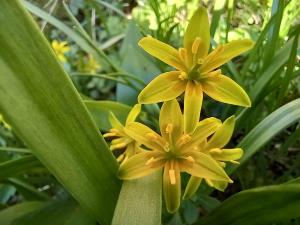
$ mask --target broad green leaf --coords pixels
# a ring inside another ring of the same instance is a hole
[[[161,225],[161,209],[162,201],[161,197],[162,193],[162,176],[161,172],[157,172],[153,174],[140,179],[128,181],[124,181],[114,215],[112,225]]]
[[[27,146],[49,170],[64,186],[82,206],[86,210],[100,222],[105,225],[110,223],[118,196],[120,187],[120,182],[116,177],[118,166],[116,161],[107,146],[70,80],[55,57],[54,53],[29,14],[18,0],[0,2],[0,94],[0,111]]]
[[[269,186],[246,190],[236,194],[223,202],[222,204],[201,220],[196,225],[248,225],[259,225],[274,224],[275,222],[286,221],[290,219],[300,217],[300,184],[283,184],[279,185]]]
[[[108,130],[113,127],[110,125],[108,117],[109,117],[109,112],[112,112],[123,125],[124,125],[128,114],[131,109],[131,107],[121,103],[110,101],[100,101],[86,100],[88,101],[84,101],[84,102],[88,109],[90,113],[93,117],[98,128],[102,130]]]
[[[239,161],[241,165],[254,155],[257,152],[276,135],[283,130],[292,124],[300,120],[300,98],[299,98],[281,107],[272,113],[268,116],[262,121],[245,136],[239,144],[239,145],[244,151],[244,155]],[[232,172],[240,165],[237,165],[229,167],[228,171]]]
[[[34,211],[43,207],[48,204],[45,202],[37,201],[33,201],[31,202],[27,202],[18,204],[7,208],[1,211],[0,212],[0,224],[3,225],[11,225],[14,220],[33,211]]]
[[[43,207],[38,208],[38,209],[16,219],[13,222],[14,225],[41,225],[41,220],[43,225],[61,225],[59,224],[68,225],[96,225],[96,222],[83,211],[82,210],[77,203],[72,200],[65,200],[59,201],[48,202],[48,204]]]

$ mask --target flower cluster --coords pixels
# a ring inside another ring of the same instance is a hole
[[[176,49],[151,37],[143,37],[138,44],[148,53],[175,68],[176,70],[164,73],[158,76],[146,86],[138,96],[139,104],[147,104],[163,102],[160,112],[159,119],[160,134],[141,123],[135,121],[140,109],[140,105],[134,107],[129,116],[124,127],[112,114],[110,120],[113,128],[104,137],[119,137],[112,141],[111,149],[125,148],[125,152],[121,156],[121,163],[119,171],[119,177],[124,180],[137,179],[158,170],[163,169],[163,192],[167,210],[172,213],[179,208],[181,196],[181,172],[185,172],[191,175],[184,193],[184,198],[190,198],[196,191],[203,179],[209,185],[219,190],[223,191],[229,183],[233,183],[224,170],[227,162],[236,163],[243,153],[242,149],[238,148],[228,149],[224,148],[231,138],[234,129],[235,121],[234,115],[230,117],[222,123],[219,119],[211,117],[199,121],[203,97],[203,93],[220,102],[247,107],[251,105],[250,99],[243,89],[229,77],[221,74],[219,67],[236,56],[250,49],[253,45],[252,40],[237,40],[217,47],[209,53],[210,39],[208,15],[205,8],[200,7],[193,15],[184,35],[183,48]],[[184,107],[182,112],[176,98],[184,93]]]

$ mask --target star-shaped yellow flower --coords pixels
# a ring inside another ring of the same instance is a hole
[[[184,115],[192,120],[199,116],[203,97],[203,92],[215,100],[226,103],[248,107],[252,104],[248,96],[242,88],[230,78],[221,74],[219,67],[231,59],[252,48],[253,44],[252,40],[236,40],[223,45],[220,45],[208,54],[210,46],[210,30],[207,10],[201,6],[193,15],[184,35],[183,48],[176,49],[169,45],[159,41],[151,37],[145,37],[140,40],[139,45],[150,54],[173,67],[178,71],[172,71],[161,74],[147,85],[138,96],[139,103],[146,104],[167,101],[175,98],[185,92],[185,111]],[[193,98],[189,97],[193,92]],[[195,119],[193,123],[198,123]],[[187,132],[191,129],[187,127]]]
[[[70,51],[70,47],[69,47],[67,42],[66,41],[60,42],[56,41],[58,40],[53,40],[51,44],[53,49],[56,54],[58,58],[61,62],[65,62],[67,61],[65,55],[66,52]]]
[[[122,124],[111,111],[109,115],[109,120],[112,127],[109,132],[103,135],[104,138],[114,138],[111,142],[110,150],[114,151],[115,150],[125,149],[123,153],[119,155],[117,159],[119,163],[120,162],[123,162],[134,155],[140,151],[139,146],[141,144],[139,144],[132,138],[126,134],[124,130],[130,123],[135,121],[141,110],[141,106],[140,104],[136,104],[130,111],[126,120],[125,126],[122,125]]]
[[[189,122],[184,120],[180,107],[176,99],[170,101],[164,102],[160,112],[159,123],[161,134],[160,135],[148,127],[140,123],[134,122],[127,124],[124,130],[131,138],[142,144],[146,149],[140,153],[136,154],[120,165],[119,177],[126,180],[131,179],[136,179],[147,175],[159,169],[163,168],[163,191],[167,209],[170,212],[175,212],[178,208],[180,204],[181,192],[181,186],[180,171],[186,172],[194,176],[217,181],[232,182],[223,169],[210,155],[199,151],[198,147],[206,138],[214,133],[221,124],[219,120],[215,118],[209,118],[201,121],[191,129],[190,133],[184,132],[184,123]]]
[[[226,120],[224,122],[209,139],[202,142],[198,147],[199,151],[209,155],[218,163],[223,167],[226,166],[225,162],[238,163],[236,160],[240,159],[243,155],[243,151],[241,148],[225,149],[222,148],[228,143],[231,138],[234,129],[235,121],[235,117],[231,116]],[[189,181],[184,194],[184,198],[190,198],[196,191],[201,184],[202,178],[200,177],[192,176]],[[210,186],[215,188],[221,191],[224,191],[228,184],[228,182],[214,180],[205,178],[206,183]]]

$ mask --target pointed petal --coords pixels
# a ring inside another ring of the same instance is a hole
[[[144,145],[149,148],[153,150],[157,150],[164,151],[164,145],[165,141],[163,140],[161,136],[148,127],[140,123],[136,122],[133,122],[129,124],[124,128],[125,133],[135,140],[139,143]]]
[[[138,97],[138,99],[139,103],[146,104],[168,101],[174,99],[183,93],[185,89],[187,81],[186,80],[182,80],[179,78],[180,72],[178,71],[170,71],[172,72],[168,72],[161,74],[149,83],[141,92]]]
[[[137,117],[139,114],[141,110],[141,105],[139,104],[138,104],[134,105],[134,106],[129,113],[126,120],[126,124],[129,124],[130,122],[134,122]]]
[[[135,155],[123,162],[120,166],[118,176],[121,179],[128,180],[140,178],[149,174],[163,167],[164,164],[162,162],[160,165],[156,165],[156,167],[151,166],[147,165],[148,159],[149,161],[152,156],[151,152],[144,152]]]
[[[189,156],[194,157],[192,158],[196,161],[192,164],[188,165],[189,164],[183,165],[181,169],[194,176],[207,179],[225,181],[232,183],[232,180],[231,180],[223,169],[212,157],[206,154],[199,152],[194,151],[194,152],[189,153]]]
[[[145,37],[140,40],[138,44],[147,52],[153,56],[164,62],[169,65],[179,70],[183,71],[187,70],[183,64],[180,59],[179,55],[178,50],[177,50],[171,46],[156,39],[151,37]]]
[[[222,75],[218,75],[213,77],[208,77],[203,80],[201,84],[202,84],[203,91],[209,96],[214,99],[218,101],[230,104],[242,106],[246,107],[250,107],[251,106],[251,102],[248,95],[247,94],[240,86],[231,79],[229,77]]]
[[[219,149],[222,151],[213,151],[209,154],[216,160],[223,161],[232,161],[237,160],[241,158],[243,154],[243,150],[240,148],[234,148],[232,149]]]
[[[248,39],[244,39],[246,40],[238,40],[232,41],[224,45],[220,46],[219,46],[215,49],[204,59],[204,63],[201,67],[201,72],[204,73],[211,71],[219,67],[227,62],[233,58],[247,51],[253,47],[254,45],[253,41]],[[215,54],[217,50],[218,54]]]
[[[204,147],[200,146],[206,139],[208,137],[214,133],[221,125],[222,124],[220,120],[212,117],[213,118],[208,118],[198,122],[197,126],[194,132],[191,136],[191,138],[190,142],[188,142],[181,148],[183,148],[182,151],[188,151],[192,148],[195,147],[199,147],[200,149]]]
[[[122,131],[124,127],[121,122],[117,119],[115,115],[110,111],[109,114],[109,121],[112,127],[113,128],[117,129],[121,131]]]
[[[180,205],[181,189],[181,184],[180,171],[177,162],[173,162],[173,167],[172,169],[171,164],[172,162],[168,161],[165,165],[164,169],[163,178],[163,190],[166,207],[169,213],[173,213],[177,211]]]
[[[163,104],[161,109],[159,118],[160,130],[162,135],[165,139],[170,141],[170,143],[172,143],[176,140],[182,135],[183,131],[183,118],[181,110],[179,104],[175,98],[174,100],[168,101]]]
[[[208,52],[210,45],[210,32],[209,21],[207,11],[207,9],[203,7],[199,7],[195,12],[192,17],[188,25],[184,35],[184,47],[188,50],[189,58],[191,58],[192,47],[194,42],[196,38],[200,38],[200,43],[198,48],[197,55],[198,58],[202,58],[206,56]]]
[[[197,177],[193,176],[191,176],[186,187],[183,197],[183,199],[190,199],[195,194],[199,187],[201,183],[202,179],[202,178]]]
[[[186,134],[193,132],[199,120],[201,109],[202,104],[203,96],[202,88],[200,84],[197,84],[192,81],[189,81],[186,87],[185,95],[184,100],[184,130]]]
[[[212,186],[216,189],[223,192],[227,187],[228,186],[228,182],[224,181],[219,181],[211,180],[209,181]]]
[[[223,122],[223,123],[216,131],[212,137],[210,138],[205,147],[207,150],[215,148],[223,148],[230,140],[234,130],[235,122],[235,118],[236,117],[232,116],[228,118]]]

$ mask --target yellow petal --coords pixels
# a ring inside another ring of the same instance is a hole
[[[171,143],[175,140],[176,140],[182,135],[183,131],[183,118],[181,110],[179,104],[176,99],[173,100],[165,102],[164,103],[161,109],[159,119],[160,128],[162,136]]]
[[[190,133],[194,131],[199,120],[201,108],[202,104],[203,96],[202,88],[200,84],[197,84],[192,81],[189,81],[186,87],[185,95],[184,100],[184,129],[185,133]]]
[[[222,75],[218,75],[213,77],[208,77],[204,79],[203,80],[201,84],[202,84],[203,91],[209,96],[214,99],[218,101],[230,104],[242,106],[246,107],[250,107],[251,106],[251,102],[248,95],[247,94],[240,86],[231,79],[229,77]]]
[[[164,148],[165,142],[160,135],[159,135],[151,129],[148,127],[140,123],[136,122],[132,122],[127,125],[124,129],[125,133],[135,140],[139,143],[144,145],[149,148],[155,150],[159,150],[164,152]]]
[[[212,137],[210,138],[205,147],[205,149],[219,148],[223,148],[230,140],[234,130],[235,122],[235,118],[236,117],[232,116],[228,118],[227,118],[223,123],[216,131]]]
[[[197,58],[202,58],[206,56],[208,52],[210,45],[210,32],[209,21],[207,11],[207,9],[203,7],[199,7],[195,12],[192,17],[188,25],[184,35],[184,47],[188,50],[188,54],[190,59],[192,58],[192,47],[194,42],[196,38],[200,38],[200,43],[197,52]]]
[[[157,58],[171,66],[172,66],[177,69],[182,71],[186,71],[185,67],[181,61],[179,55],[178,50],[177,50],[171,46],[151,37],[145,37],[140,40],[138,44],[147,52],[153,56]]]
[[[147,163],[150,159],[152,157],[152,153],[150,152],[144,152],[135,155],[123,162],[120,166],[118,176],[121,179],[128,180],[140,178],[149,174],[163,167],[164,163],[162,162],[158,165],[155,167],[147,165]]]
[[[53,49],[57,49],[59,45],[59,44],[57,40],[53,40],[51,44]]]
[[[124,127],[122,124],[116,117],[112,112],[109,112],[109,121],[112,127],[112,128],[119,129],[117,130],[122,131]]]
[[[167,101],[174,99],[183,93],[185,89],[186,85],[186,80],[182,80],[178,77],[181,73],[177,71],[170,71],[172,72],[168,72],[161,74],[149,83],[141,92],[138,97],[138,99],[139,103],[146,104]]]
[[[226,44],[219,47],[219,46],[206,57],[202,66],[201,67],[201,72],[204,73],[211,71],[215,69],[224,64],[233,58],[247,51],[252,48],[254,44],[253,41],[249,40],[250,39],[246,39],[244,40],[238,40],[232,41]],[[217,50],[218,54],[215,54]]]
[[[189,199],[195,194],[201,183],[202,179],[202,178],[197,177],[193,176],[191,176],[186,187],[183,197],[183,199]]]
[[[196,128],[193,134],[192,134],[190,142],[189,142],[183,147],[183,151],[188,150],[193,147],[198,147],[202,142],[206,140],[206,138],[213,134],[221,125],[222,124],[220,120],[216,118],[208,118],[203,120],[198,123]]]
[[[225,181],[221,181],[209,180],[210,185],[211,185],[216,189],[223,192],[227,187],[228,186],[228,182]]]
[[[126,125],[130,123],[130,122],[134,122],[137,117],[139,114],[141,110],[141,105],[139,104],[138,104],[134,105],[134,106],[129,113],[126,120]]]
[[[189,156],[194,157],[192,158],[196,161],[191,165],[183,165],[181,169],[192,175],[197,177],[209,179],[214,180],[226,181],[230,183],[232,183],[232,181],[228,176],[221,166],[210,156],[206,154],[199,152],[194,151],[189,153]]]
[[[181,188],[181,184],[180,171],[177,162],[173,162],[167,161],[164,168],[163,181],[163,190],[166,207],[169,213],[173,213],[177,211],[180,205]]]
[[[243,150],[240,148],[234,148],[232,149],[219,149],[222,151],[216,152],[218,151],[213,151],[209,154],[216,160],[223,161],[230,161],[237,160],[241,158],[243,154]]]

